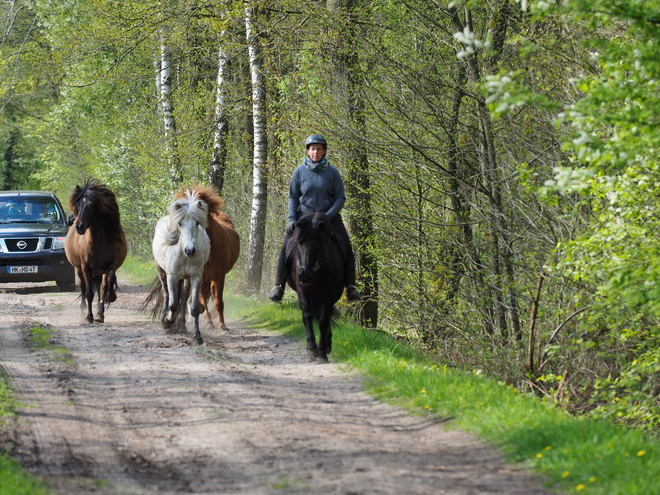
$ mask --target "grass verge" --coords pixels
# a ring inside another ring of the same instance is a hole
[[[0,495],[42,495],[46,493],[42,484],[23,470],[23,469],[14,459],[10,457],[7,451],[9,447],[2,445],[0,448]],[[14,416],[15,412],[16,400],[11,390],[8,378],[0,371],[0,428],[5,427],[8,419]]]
[[[154,260],[152,259],[146,261],[134,255],[129,255],[119,269],[117,273],[131,282],[135,284],[149,286],[157,276],[157,274]]]
[[[365,375],[368,392],[379,399],[403,407],[414,414],[429,414],[452,419],[450,425],[475,434],[502,450],[510,461],[521,463],[545,476],[549,487],[557,492],[608,495],[660,495],[660,439],[649,434],[590,418],[572,417],[563,411],[532,396],[520,393],[513,387],[475,372],[457,370],[402,345],[386,335],[339,320],[333,328],[332,361],[352,366]],[[304,339],[304,329],[297,303],[291,300],[281,305],[267,304],[251,299],[232,296],[225,298],[228,316],[242,321],[248,327],[278,331],[291,338]]]

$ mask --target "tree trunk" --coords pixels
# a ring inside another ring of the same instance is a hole
[[[227,149],[227,137],[229,130],[229,121],[227,116],[226,101],[227,94],[226,81],[226,72],[229,68],[229,60],[223,44],[225,36],[225,30],[221,34],[220,47],[218,51],[218,69],[216,83],[215,123],[213,149],[209,172],[209,183],[213,185],[221,195],[223,190],[226,165]]]
[[[247,258],[246,275],[246,293],[251,294],[257,293],[261,288],[262,269],[264,252],[267,205],[268,179],[267,168],[267,134],[265,110],[265,91],[261,65],[262,61],[259,40],[255,30],[253,9],[252,5],[245,5],[246,35],[247,36],[252,86],[252,112],[254,131],[253,188],[250,230]]]
[[[160,104],[163,118],[165,147],[168,164],[170,179],[173,188],[178,187],[182,183],[183,177],[180,160],[178,154],[178,145],[176,133],[176,124],[171,95],[171,54],[164,35],[161,31],[161,46],[160,68],[158,80],[159,84]]]
[[[372,245],[374,234],[369,173],[369,164],[366,145],[367,127],[364,115],[364,103],[359,64],[356,27],[354,16],[355,0],[328,0],[326,5],[331,12],[342,17],[338,46],[335,56],[338,62],[336,66],[337,74],[346,87],[346,100],[349,122],[349,136],[347,148],[347,192],[352,206],[349,218],[350,230],[354,237],[355,255],[360,286],[365,300],[359,314],[361,324],[374,328],[378,325],[378,273],[377,262]]]
[[[501,195],[501,180],[493,134],[491,118],[483,97],[476,95],[476,116],[479,126],[479,150],[482,180],[489,205],[488,217],[491,242],[491,266],[492,276],[489,284],[493,300],[494,312],[501,336],[505,339],[509,336],[508,320],[510,322],[517,339],[520,334],[519,311],[514,276],[513,254],[509,236],[509,229]],[[508,1],[503,0],[493,18],[493,22],[501,25],[492,27],[493,31],[498,36],[496,49],[502,49],[508,18]],[[481,75],[477,55],[473,53],[465,58],[470,79],[475,83],[481,83]],[[465,24],[461,21],[456,10],[452,9],[452,18],[455,28],[462,33],[466,27],[473,32],[470,10],[465,9]],[[498,58],[492,54],[489,60],[492,64]],[[504,303],[506,293],[509,297],[509,304]]]

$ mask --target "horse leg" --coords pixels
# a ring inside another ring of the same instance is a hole
[[[86,311],[86,284],[84,272],[82,267],[77,267],[76,270],[78,276],[81,295],[81,300],[80,307],[81,311]]]
[[[199,327],[199,301],[201,281],[201,277],[196,277],[189,282],[192,287],[192,290],[190,298],[190,306],[189,308],[190,314],[193,320],[194,328],[194,343],[201,346],[203,342]]]
[[[208,329],[213,329],[214,327],[213,321],[211,316],[208,302],[210,297],[214,297],[211,289],[212,283],[207,281],[203,283],[200,292],[200,304],[204,305],[203,312],[201,308],[200,308],[205,320],[205,327]]]
[[[160,281],[161,287],[163,294],[163,303],[161,313],[161,319],[162,327],[166,330],[172,326],[172,322],[167,321],[166,317],[169,310],[169,293],[167,279],[167,275],[165,271],[157,264],[156,266],[157,270],[157,274]]]
[[[304,325],[306,330],[307,350],[307,358],[309,362],[314,362],[319,355],[319,350],[316,343],[314,332],[314,321],[312,309],[309,303],[302,298],[299,298],[302,311]]]
[[[84,296],[86,302],[87,308],[86,322],[90,323],[94,323],[94,319],[92,310],[93,302],[94,295],[95,283],[91,268],[89,265],[86,265],[83,272],[85,289]],[[81,303],[81,309],[84,309],[84,304],[86,303]],[[81,281],[81,288],[83,284]]]
[[[331,341],[332,337],[331,328],[331,319],[333,308],[328,308],[327,306],[323,308],[321,316],[319,320],[319,331],[320,335],[319,340],[319,351],[317,361],[324,363],[328,363],[327,355],[331,352],[332,345]]]
[[[215,307],[219,322],[219,328],[223,331],[227,331],[228,329],[225,323],[224,314],[224,306],[223,295],[225,279],[224,274],[218,281],[212,282],[211,287],[211,291],[214,298]]]
[[[117,297],[116,292],[118,286],[117,281],[116,271],[117,267],[116,265],[116,261],[113,261],[108,269],[108,283],[109,285],[108,303],[112,303],[116,301]]]
[[[175,321],[178,308],[179,293],[178,286],[178,280],[171,274],[167,274],[167,289],[169,296],[166,302],[167,306],[167,310],[163,326],[168,329]],[[166,323],[167,321],[167,326],[165,327]]]
[[[107,299],[108,287],[108,283],[107,272],[101,276],[95,276],[94,279],[97,292],[97,304],[95,321],[99,323],[104,323],[104,316],[105,304]]]
[[[190,293],[190,281],[188,277],[182,281],[184,282],[180,291],[180,295],[178,299],[179,305],[178,304],[179,310],[177,315],[176,324],[177,332],[182,333],[186,333],[186,324],[185,320],[186,312],[186,308],[188,300]]]

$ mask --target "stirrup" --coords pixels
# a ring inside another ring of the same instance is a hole
[[[354,285],[353,285],[346,287],[346,295],[349,302],[356,302],[360,301],[362,297],[357,289]]]
[[[284,293],[284,287],[281,285],[277,285],[271,289],[269,296],[269,299],[273,302],[280,303],[283,297]]]

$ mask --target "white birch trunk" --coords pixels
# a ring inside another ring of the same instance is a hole
[[[246,272],[246,287],[248,292],[255,293],[260,290],[261,284],[263,257],[264,253],[268,179],[267,172],[267,144],[265,106],[265,92],[263,78],[261,72],[261,56],[258,37],[255,33],[252,6],[246,3],[245,8],[245,16],[252,85],[252,104],[254,131],[253,186],[250,233],[249,239]]]
[[[176,134],[176,125],[173,108],[171,93],[171,86],[172,82],[171,71],[172,62],[169,47],[165,41],[165,37],[161,35],[161,50],[159,80],[160,104],[163,120],[166,156],[167,156],[170,180],[173,187],[178,187],[183,180],[183,176],[177,150],[178,146]]]
[[[222,194],[226,164],[227,148],[227,143],[226,143],[229,126],[226,109],[226,97],[227,93],[226,88],[225,74],[229,66],[229,59],[223,45],[225,32],[223,31],[220,36],[221,40],[218,55],[218,70],[216,84],[215,119],[215,127],[212,157],[210,165],[209,176],[209,182]]]

